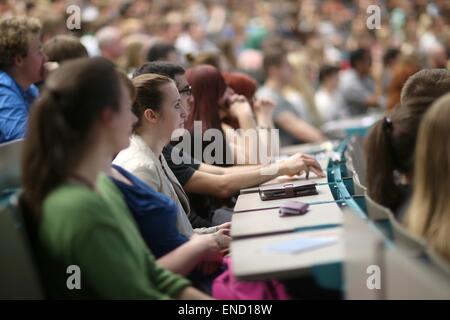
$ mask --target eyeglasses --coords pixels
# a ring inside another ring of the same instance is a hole
[[[192,94],[192,87],[190,86],[186,86],[186,87],[180,90],[179,91],[180,95],[183,94],[188,95],[186,96],[191,96]]]

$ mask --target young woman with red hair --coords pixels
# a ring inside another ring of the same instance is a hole
[[[222,73],[226,83],[236,94],[243,95],[247,100],[252,108],[258,127],[263,128],[273,128],[274,126],[272,116],[275,105],[271,100],[258,98],[255,95],[258,85],[257,81],[251,77],[243,73],[235,72]],[[227,118],[223,121],[236,129],[240,127],[236,120],[232,118]]]
[[[251,159],[250,154],[256,155],[258,152],[251,152],[258,150],[258,143],[257,134],[253,137],[250,136],[249,143],[246,143],[246,136],[237,131],[229,129],[238,128],[245,130],[252,129],[256,131],[257,127],[249,101],[242,95],[235,94],[234,90],[226,84],[225,80],[219,70],[214,67],[207,65],[201,65],[187,70],[186,76],[189,83],[192,87],[193,97],[193,104],[191,107],[191,112],[186,122],[185,128],[194,134],[198,133],[194,129],[194,122],[200,121],[202,128],[202,135],[209,129],[215,129],[220,131],[222,139],[223,149],[222,158],[216,154],[212,155],[216,161],[212,163],[220,165],[229,164],[226,160],[233,160],[232,164],[241,163],[239,164],[259,163],[258,159]],[[202,141],[202,153],[207,148],[209,149],[210,142]],[[235,123],[233,127],[227,124],[225,119],[232,119]],[[233,155],[232,159],[228,156]]]
[[[273,117],[273,113],[275,105],[270,99],[258,98],[255,95],[258,85],[257,81],[251,77],[243,73],[235,72],[222,73],[226,83],[236,94],[242,95],[246,98],[250,105],[257,125],[258,141],[258,147],[266,152],[271,151],[267,154],[273,155],[276,154],[274,149],[278,146],[278,143],[272,142],[270,130],[274,128]],[[223,126],[239,130],[240,126],[239,120],[230,115],[223,119]]]

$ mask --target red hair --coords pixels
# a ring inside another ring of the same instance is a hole
[[[242,95],[246,97],[250,104],[251,104],[257,89],[257,82],[251,77],[243,73],[235,72],[230,72],[228,73],[223,73],[223,76],[227,85],[233,89],[236,94]]]
[[[389,85],[387,92],[387,110],[391,111],[400,103],[401,93],[403,87],[408,78],[420,70],[421,68],[418,60],[413,57],[407,57],[402,60],[394,67],[392,79]]]
[[[256,80],[247,75],[243,73],[235,72],[226,72],[222,74],[227,85],[237,94],[245,96],[249,103],[253,110],[253,99],[257,89],[257,84]],[[223,119],[223,122],[235,129],[240,128],[238,120],[230,115],[229,115]]]
[[[226,91],[226,83],[219,70],[212,66],[206,64],[187,69],[186,76],[188,82],[192,87],[192,91],[194,99],[194,104],[191,112],[186,122],[185,127],[188,131],[193,131],[194,125],[194,121],[202,121],[202,127],[203,131],[212,128],[221,130],[221,122],[219,114],[219,101]]]

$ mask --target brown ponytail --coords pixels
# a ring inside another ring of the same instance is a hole
[[[377,122],[371,130],[366,141],[367,166],[366,167],[367,191],[370,197],[378,203],[395,211],[403,200],[402,188],[398,183],[394,175],[397,172],[412,177],[414,165],[414,154],[419,124],[424,114],[433,101],[433,98],[419,98],[408,101],[397,108],[389,115]]]
[[[51,74],[47,80],[41,96],[33,106],[30,117],[27,135],[22,156],[22,178],[25,203],[38,218],[45,198],[52,190],[65,181],[84,155],[84,152],[94,125],[105,108],[119,109],[120,93],[119,79],[118,74],[113,65],[105,59],[99,58],[90,59],[86,58],[67,62]]]
[[[386,123],[386,119],[383,119],[375,124],[370,133],[366,142],[367,166],[367,171],[366,175],[368,192],[369,196],[377,202],[388,207],[392,207],[392,205],[398,202],[398,192],[395,184],[393,175],[395,169],[389,149],[390,149],[390,143],[391,129],[388,129]],[[389,190],[389,192],[384,191]]]

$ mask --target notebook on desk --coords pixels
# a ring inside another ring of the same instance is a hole
[[[279,208],[282,203],[286,202],[286,199],[279,199],[267,201],[262,201],[257,188],[257,192],[253,192],[245,194],[240,194],[236,202],[236,204],[233,210],[235,212],[242,212],[255,210]],[[322,203],[327,202],[335,202],[329,186],[327,185],[323,185],[317,184],[317,194],[299,197],[289,198],[293,200],[296,200],[310,204]]]
[[[284,199],[298,197],[313,195],[318,195],[317,187],[316,189],[317,184],[303,181],[301,183],[300,181],[279,185],[260,186],[258,191],[260,196],[261,200],[265,201],[269,200]]]
[[[260,187],[264,187],[268,186],[276,188],[285,184],[292,183],[295,185],[312,183],[316,183],[318,185],[327,184],[328,182],[326,177],[317,177],[313,175],[307,181],[304,176],[294,175],[296,176],[281,176],[255,187],[245,188],[240,190],[240,194],[258,193]]]

